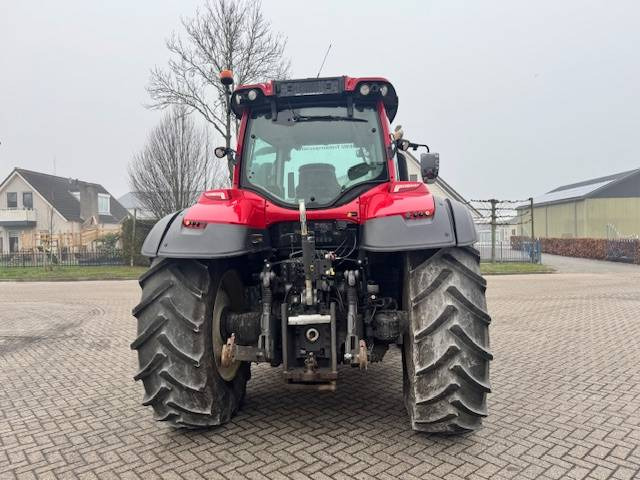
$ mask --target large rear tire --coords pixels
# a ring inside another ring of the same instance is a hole
[[[489,336],[488,327],[491,320],[487,312],[485,294],[486,282],[480,274],[478,253],[472,248],[450,248],[440,250],[430,256],[425,252],[410,252],[405,257],[404,304],[409,313],[409,326],[403,338],[404,395],[406,407],[414,430],[436,433],[453,434],[464,433],[478,429],[487,413],[486,396],[490,391],[489,380],[489,361],[493,358],[489,350]]]
[[[226,307],[241,309],[244,295],[239,277],[224,261],[206,264],[201,261],[157,258],[139,280],[142,291],[142,300],[133,310],[133,314],[138,320],[138,335],[130,347],[138,351],[139,370],[134,379],[143,381],[145,393],[143,404],[153,407],[155,420],[168,422],[176,427],[201,428],[220,425],[228,421],[240,408],[250,374],[250,365],[244,362],[225,369],[219,368],[219,345],[219,317],[221,309],[214,309],[214,303],[223,299]]]

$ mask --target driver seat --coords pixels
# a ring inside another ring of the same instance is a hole
[[[329,202],[337,197],[341,190],[340,186],[337,179],[334,166],[326,163],[311,163],[299,167],[299,183],[296,189],[296,198],[308,200],[312,198],[317,202],[324,203]]]

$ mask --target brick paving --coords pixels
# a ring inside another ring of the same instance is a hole
[[[558,274],[489,278],[489,307],[493,316],[492,335],[493,364],[489,414],[482,431],[462,437],[432,437],[411,432],[402,402],[400,355],[393,350],[384,363],[374,365],[364,374],[354,369],[343,369],[337,392],[314,393],[284,390],[278,369],[254,368],[245,409],[229,424],[213,431],[177,431],[152,420],[150,409],[141,406],[142,390],[131,378],[136,369],[136,357],[128,347],[135,334],[135,323],[129,312],[139,297],[135,282],[29,283],[0,283],[0,478],[43,478],[407,478],[628,479],[640,477],[640,274]]]

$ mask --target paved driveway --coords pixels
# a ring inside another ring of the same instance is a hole
[[[140,404],[142,390],[130,377],[136,369],[135,354],[128,349],[136,327],[129,311],[139,297],[135,282],[104,282],[25,284],[0,283],[0,478],[24,477],[139,478],[397,478],[639,478],[640,459],[640,276],[629,274],[552,274],[489,278],[489,303],[493,315],[492,346],[496,359],[493,364],[489,416],[481,432],[458,438],[429,437],[410,431],[402,403],[400,357],[394,351],[383,364],[374,365],[364,374],[354,369],[344,369],[337,393],[290,392],[284,389],[276,369],[255,368],[245,409],[228,425],[213,431],[195,432],[175,431],[151,420],[151,412]]]
[[[614,262],[581,258],[554,255],[542,253],[542,263],[550,266],[560,273],[623,273],[640,274],[640,265],[631,264],[619,262]]]

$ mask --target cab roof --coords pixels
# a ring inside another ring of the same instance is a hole
[[[386,79],[382,77],[353,77],[344,76],[340,77],[311,78],[284,80],[273,80],[269,82],[238,86],[234,91],[231,98],[231,110],[240,119],[244,110],[250,108],[269,108],[276,113],[283,101],[287,104],[303,104],[310,105],[345,100],[348,108],[352,104],[373,103],[382,100],[388,119],[392,122],[397,112],[398,104],[398,97],[392,84]]]

